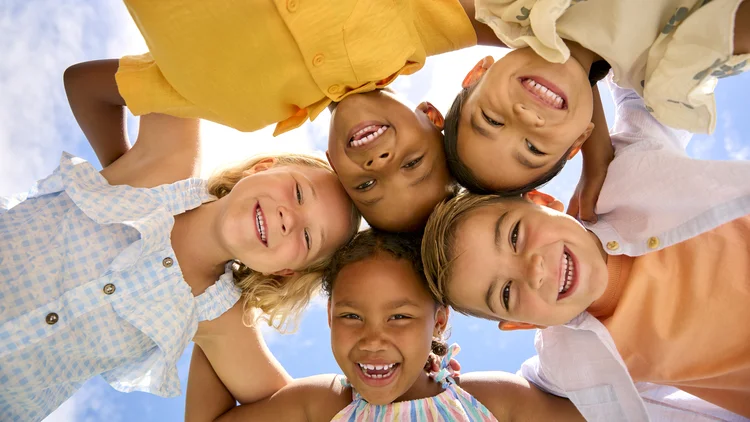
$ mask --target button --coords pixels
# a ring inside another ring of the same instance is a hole
[[[615,250],[619,248],[619,246],[618,242],[614,241],[611,241],[606,244],[607,249],[611,250]]]
[[[659,239],[656,237],[650,237],[647,242],[648,247],[651,249],[655,249],[659,247],[660,243]]]
[[[53,325],[58,322],[59,319],[58,314],[57,314],[53,312],[47,315],[45,319],[46,323],[50,325]]]
[[[329,94],[336,94],[340,93],[340,89],[341,89],[339,85],[333,84],[335,85],[331,85],[328,89]]]
[[[321,66],[324,62],[324,55],[322,54],[317,54],[313,57],[312,62],[313,66],[317,66],[315,67]]]
[[[115,285],[111,283],[107,283],[103,288],[103,292],[107,295],[110,295],[114,293],[116,289]]]
[[[171,257],[167,257],[163,259],[162,263],[164,267],[168,268],[172,266],[173,264],[173,260]]]
[[[298,8],[298,0],[287,0],[287,10],[292,13],[296,12]]]

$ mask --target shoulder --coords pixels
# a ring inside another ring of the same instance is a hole
[[[299,399],[304,402],[305,411],[311,421],[330,421],[334,416],[352,402],[352,391],[350,387],[344,387],[341,383],[342,376],[334,374],[322,374],[294,380],[280,391]]]
[[[555,421],[580,421],[584,420],[569,401],[543,392],[523,378],[517,375],[500,371],[483,371],[461,375],[460,380],[460,386],[479,401],[500,421],[546,420]]]

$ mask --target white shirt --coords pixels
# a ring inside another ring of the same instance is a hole
[[[684,151],[691,137],[688,132],[671,129],[659,124],[645,109],[642,99],[635,92],[615,86],[607,77],[616,105],[616,121],[611,133],[615,154],[597,204],[598,223],[586,227],[598,236],[608,253],[636,256],[667,247],[715,228],[734,219],[750,214],[750,161],[712,161],[691,159]],[[549,393],[569,398],[588,421],[744,421],[748,420],[674,388],[633,382],[612,338],[604,325],[585,311],[564,326],[554,326],[537,332],[535,342],[538,355],[524,362],[519,374]]]

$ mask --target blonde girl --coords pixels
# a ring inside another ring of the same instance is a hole
[[[245,403],[267,396],[286,384],[289,377],[269,353],[253,322],[258,308],[276,327],[282,327],[302,310],[319,283],[319,276],[333,252],[351,238],[359,225],[359,216],[331,169],[322,160],[301,155],[257,157],[205,180],[192,178],[199,173],[199,122],[162,115],[143,115],[136,145],[108,145],[111,133],[86,131],[97,155],[107,148],[120,157],[100,172],[83,160],[64,154],[55,173],[37,183],[22,202],[0,201],[0,384],[0,421],[40,421],[76,391],[89,378],[100,375],[119,391],[143,391],[167,397],[180,395],[176,362],[191,339],[200,345],[221,380],[236,400]],[[113,110],[103,99],[70,89],[76,74],[68,72],[65,77],[72,109],[82,127],[109,118],[123,118],[122,109]],[[264,383],[253,382],[257,375]]]

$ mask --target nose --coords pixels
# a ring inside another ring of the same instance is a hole
[[[365,327],[364,332],[359,342],[359,346],[360,350],[368,352],[379,352],[386,349],[386,342],[383,335],[383,331],[380,327],[368,326],[370,327]]]
[[[375,171],[380,170],[387,166],[392,160],[394,155],[392,151],[385,149],[379,149],[381,150],[374,151],[366,160],[364,165],[367,170]]]
[[[296,213],[292,210],[283,206],[279,206],[277,210],[278,216],[281,223],[281,229],[282,235],[286,235],[290,233],[295,229],[298,219]]]
[[[525,271],[526,273],[524,278],[525,278],[529,286],[530,287],[535,290],[541,287],[543,283],[544,273],[545,270],[544,265],[544,261],[541,255],[535,254],[527,258],[527,262]]]
[[[527,126],[536,128],[544,126],[545,122],[544,118],[537,113],[536,111],[529,107],[528,107],[521,103],[515,103],[513,106],[513,111],[517,119],[523,124]]]

